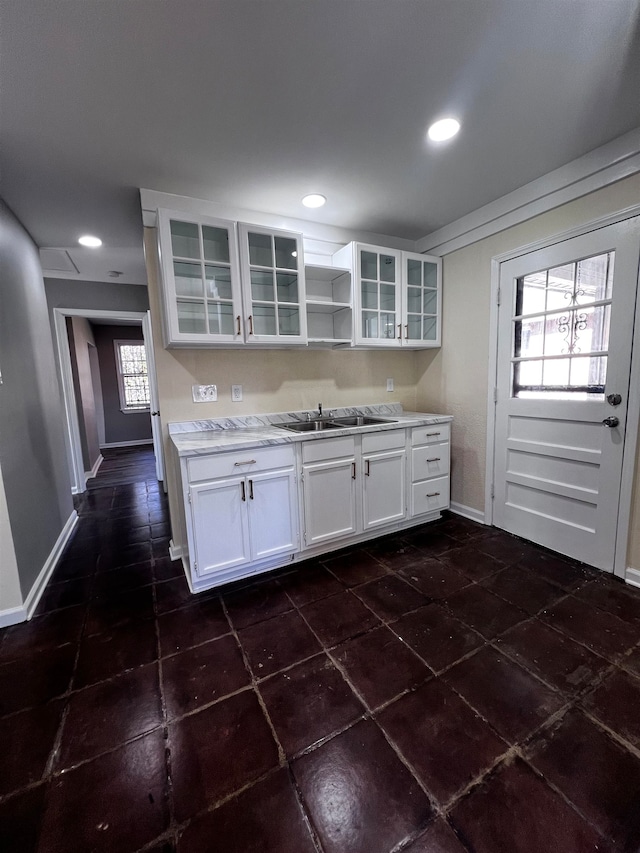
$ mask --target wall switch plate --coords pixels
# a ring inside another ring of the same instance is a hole
[[[231,385],[231,400],[234,402],[239,402],[243,400],[243,389],[242,385]]]
[[[393,392],[394,390],[394,379],[389,377],[386,381],[386,391],[389,392]]]
[[[192,396],[195,403],[213,402],[217,401],[217,385],[192,385]]]

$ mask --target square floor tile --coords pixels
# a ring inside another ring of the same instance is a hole
[[[158,614],[168,612],[193,603],[196,596],[190,590],[185,577],[181,576],[170,580],[159,582],[155,584],[156,599],[156,609]]]
[[[518,538],[496,530],[494,534],[482,540],[478,545],[479,551],[492,557],[507,566],[516,564],[526,556],[532,554],[536,555],[540,553],[538,547],[530,543]]]
[[[153,567],[154,579],[159,582],[176,578],[184,575],[184,569],[180,560],[173,560],[168,556],[160,557],[156,556],[153,562]]]
[[[360,722],[315,750],[293,761],[293,772],[314,826],[326,853],[387,853],[426,824],[432,813],[427,797],[388,744],[376,724],[369,720]]]
[[[378,617],[370,610],[349,589],[343,592],[302,607],[300,611],[325,646],[329,648],[380,624]]]
[[[151,664],[130,671],[111,679],[81,690],[70,697],[56,765],[58,771],[113,748],[160,725],[162,718],[157,664]]]
[[[610,729],[635,746],[640,748],[640,679],[633,676],[621,670],[615,670],[594,692],[583,698],[582,703],[583,707]]]
[[[566,635],[554,630],[535,618],[516,626],[499,637],[496,643],[526,668],[530,670],[540,678],[566,694],[573,694],[584,689],[609,665],[606,660],[573,641]]]
[[[517,564],[522,568],[527,569],[550,582],[559,586],[568,591],[576,590],[594,577],[595,573],[588,570],[585,566],[542,551],[531,551]]]
[[[428,603],[429,599],[405,581],[393,575],[389,575],[356,588],[355,593],[363,602],[383,620],[391,621]]]
[[[638,642],[638,631],[636,627],[607,612],[600,610],[589,603],[571,595],[539,613],[539,618],[596,652],[608,658],[615,659]]]
[[[348,641],[334,650],[332,654],[346,672],[349,680],[370,708],[375,708],[407,690],[414,688],[431,676],[431,672],[421,660],[386,627],[380,627],[366,634]]]
[[[325,655],[320,655],[260,683],[260,691],[279,740],[288,756],[292,756],[352,722],[364,713],[364,708],[333,664]]]
[[[78,642],[85,610],[84,606],[72,607],[35,617],[29,621],[6,628],[2,633],[2,641],[0,645],[0,660],[4,662],[20,658],[24,655],[42,651],[48,651],[64,644]]]
[[[49,651],[37,652],[0,665],[0,716],[45,703],[66,692],[70,685],[76,654],[76,644],[68,644]]]
[[[612,614],[624,621],[637,626],[640,626],[640,592],[627,587],[622,582],[617,583],[613,580],[602,582],[595,582],[587,585],[578,590],[576,597]]]
[[[462,838],[473,853],[549,853],[550,849],[567,853],[613,853],[593,827],[582,820],[563,798],[554,792],[519,758],[511,765],[502,767],[453,808],[451,817]]]
[[[162,679],[167,715],[170,719],[182,715],[239,690],[249,684],[250,678],[245,666],[238,644],[232,634],[163,659],[162,664]]]
[[[528,614],[533,615],[565,594],[563,590],[530,572],[516,566],[512,566],[482,581],[481,585],[485,588],[523,610]]]
[[[254,624],[267,620],[293,609],[292,603],[280,585],[275,581],[263,581],[241,590],[230,592],[224,595],[224,601],[231,621],[236,630],[240,630]]]
[[[157,642],[155,621],[151,619],[129,622],[110,632],[88,636],[81,639],[78,663],[73,684],[74,690],[107,679],[127,670],[150,663],[157,659]]]
[[[478,585],[472,585],[458,593],[448,597],[444,603],[454,616],[477,631],[489,640],[527,618],[526,613]]]
[[[435,672],[439,672],[453,664],[462,657],[483,645],[485,641],[481,636],[463,623],[456,619],[444,608],[435,603],[405,616],[390,626],[392,631],[413,649]]]
[[[433,679],[413,692],[405,695],[376,715],[380,724],[429,792],[443,806],[498,760],[496,759],[510,748],[454,691],[437,679]]]
[[[130,590],[153,583],[154,577],[151,561],[147,561],[111,571],[98,574],[93,580],[92,597],[97,598],[125,593]]]
[[[131,853],[154,839],[167,828],[169,819],[167,800],[167,778],[165,760],[165,742],[161,732],[155,732],[126,745],[117,750],[78,767],[53,779],[48,792],[39,850],[69,853]]]
[[[458,546],[459,542],[440,531],[436,525],[426,524],[420,527],[413,528],[403,534],[407,542],[421,550],[427,556],[437,556]]]
[[[423,552],[400,537],[384,537],[378,540],[363,544],[366,552],[382,563],[389,569],[396,572],[400,571],[405,567],[428,560]]]
[[[399,574],[422,592],[430,599],[442,599],[468,586],[471,582],[466,576],[436,558],[424,558],[422,561],[399,569]]]
[[[484,647],[467,659],[446,672],[442,678],[459,693],[491,724],[500,735],[512,743],[520,742],[561,707],[564,701],[560,695],[552,691],[536,678],[508,659],[489,647]]]
[[[464,848],[453,831],[445,821],[441,818],[437,818],[425,833],[421,835],[411,844],[403,850],[403,853],[467,853],[466,848]]]
[[[440,559],[448,566],[458,571],[471,580],[480,580],[488,577],[504,568],[504,563],[490,554],[485,553],[475,545],[470,545],[463,547],[458,547],[443,554]]]
[[[262,678],[300,661],[321,651],[320,645],[300,615],[295,611],[274,617],[270,620],[253,625],[240,631],[239,638],[253,672],[257,678]]]
[[[308,565],[302,563],[296,572],[288,576],[281,581],[282,586],[296,606],[301,606],[342,591],[343,587],[333,575],[325,568],[321,566],[315,561],[311,561]]]
[[[165,656],[200,644],[219,637],[230,632],[230,625],[224,613],[220,599],[216,597],[209,597],[202,599],[197,598],[193,603],[179,609],[166,613],[160,614],[157,619],[160,639],[161,656]]]
[[[28,789],[0,803],[0,836],[3,853],[36,853],[38,847],[43,813],[46,783],[34,788]]]
[[[245,691],[180,720],[169,726],[169,741],[176,819],[181,822],[258,778],[278,765],[278,751],[270,729],[254,691]]]
[[[142,619],[152,619],[154,615],[153,589],[150,585],[125,592],[113,593],[92,600],[87,610],[87,617],[85,627],[85,634],[107,633],[124,624],[138,621]]]
[[[179,838],[178,853],[212,853],[212,839],[215,839],[215,847],[225,853],[287,853],[315,853],[316,849],[312,841],[287,770],[281,769],[261,782],[214,810],[195,818]]]
[[[389,570],[375,557],[363,549],[355,549],[334,557],[329,556],[323,560],[325,565],[344,586],[351,587],[373,580],[387,574]]]
[[[619,660],[619,665],[633,674],[640,677],[640,646],[636,646],[632,651]]]
[[[83,604],[89,599],[92,586],[94,581],[93,577],[81,577],[76,579],[49,583],[44,590],[36,611],[38,615],[68,607]]]
[[[616,842],[616,850],[638,850],[640,845],[640,760],[622,747],[578,711],[568,712],[563,719],[550,729],[540,734],[529,750],[529,761],[578,808],[580,812],[608,838]]]
[[[54,744],[62,715],[63,701],[55,701],[46,705],[17,713],[0,719],[0,742],[3,746],[0,750],[0,796],[10,793],[41,779]]]

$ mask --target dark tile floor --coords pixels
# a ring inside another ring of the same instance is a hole
[[[205,853],[400,853],[530,853],[640,850],[640,595],[617,581],[510,536],[452,516],[248,583],[191,597],[178,564],[168,560],[167,504],[155,481],[149,451],[112,452],[79,504],[80,524],[31,622],[0,631],[0,849],[5,853]]]

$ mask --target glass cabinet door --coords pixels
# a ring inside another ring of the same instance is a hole
[[[401,341],[401,301],[400,278],[401,272],[400,253],[371,246],[357,245],[356,250],[357,286],[357,299],[360,319],[356,321],[355,338],[357,343],[370,345],[399,346]]]
[[[263,343],[271,341],[286,344],[306,343],[306,312],[304,296],[304,268],[302,235],[265,229],[240,223],[239,228],[245,293],[247,342]]]
[[[411,347],[440,346],[441,288],[441,262],[439,258],[416,254],[403,253],[405,284],[404,320],[403,339],[404,344]]]
[[[242,343],[240,281],[237,257],[237,246],[234,223],[220,220],[199,218],[188,222],[182,214],[175,214],[170,211],[159,211],[160,244],[163,267],[165,323],[165,334],[168,344],[201,345],[216,343]]]

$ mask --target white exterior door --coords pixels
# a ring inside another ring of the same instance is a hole
[[[498,354],[494,484],[494,525],[601,569],[613,571],[627,407],[640,240],[639,221],[636,217],[519,257],[500,265],[500,303],[498,313]]]

